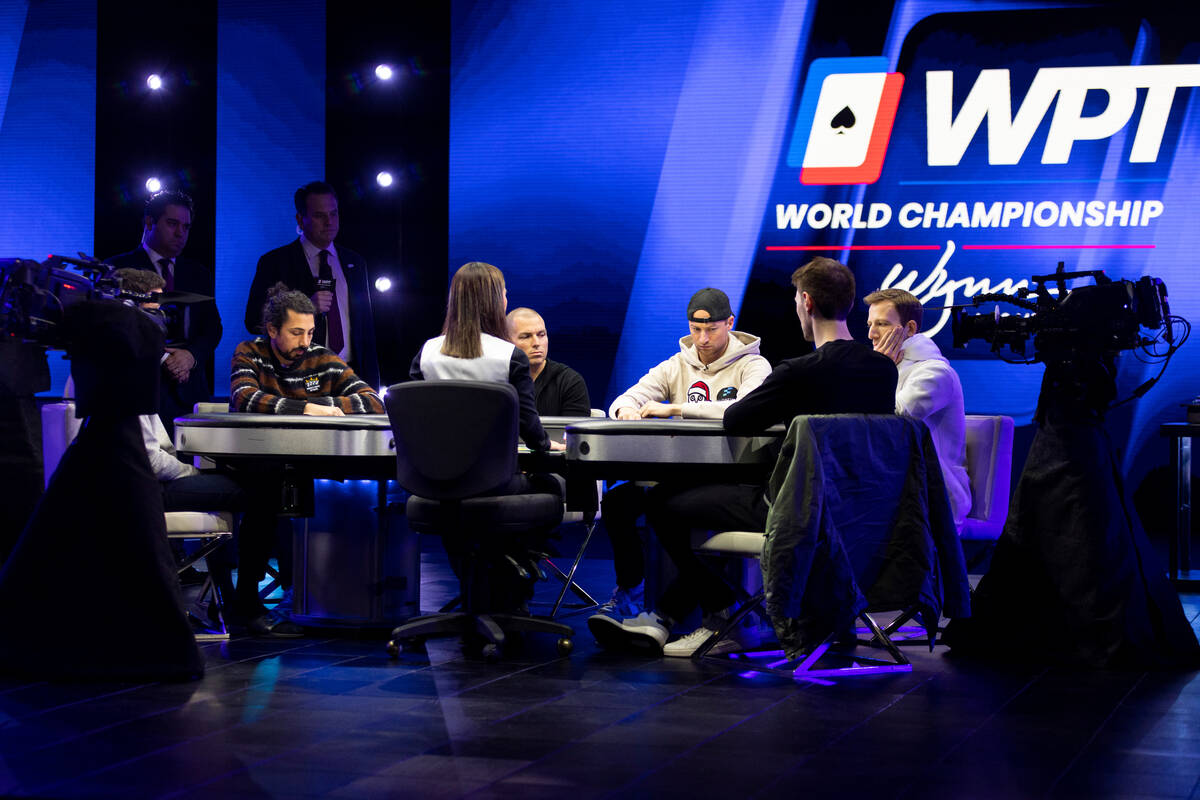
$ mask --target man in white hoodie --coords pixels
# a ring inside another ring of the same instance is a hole
[[[654,367],[610,404],[609,417],[624,420],[676,417],[719,420],[732,403],[757,388],[772,371],[769,362],[759,354],[760,338],[733,329],[735,319],[726,293],[716,288],[704,288],[694,294],[687,307],[689,334],[679,339],[679,352]],[[645,560],[636,522],[645,510],[645,489],[633,483],[625,483],[609,491],[604,497],[602,518],[612,544],[617,585],[605,609],[634,617],[643,609]]]
[[[868,334],[875,351],[890,357],[897,365],[896,412],[924,421],[930,431],[939,460],[956,526],[960,532],[972,502],[966,468],[964,398],[959,377],[933,341],[919,332],[922,321],[923,309],[917,298],[905,290],[891,288],[876,291],[863,298],[868,307]]]

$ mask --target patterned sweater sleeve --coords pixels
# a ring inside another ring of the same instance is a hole
[[[234,411],[260,413],[289,414],[302,414],[307,400],[284,397],[277,379],[267,361],[250,342],[242,342],[237,346],[232,360],[231,377],[230,406]]]
[[[384,413],[384,406],[378,394],[346,364],[337,376],[331,393],[335,404],[346,414],[370,413],[375,414]]]

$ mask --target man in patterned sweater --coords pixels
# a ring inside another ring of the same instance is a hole
[[[331,416],[360,413],[384,413],[383,403],[377,393],[356,375],[344,361],[330,350],[312,343],[315,321],[315,309],[308,297],[279,283],[269,293],[263,309],[262,327],[268,336],[238,344],[232,362],[230,406],[233,411],[245,412]]]
[[[230,406],[232,411],[283,414],[305,414],[319,416],[341,416],[359,413],[384,413],[384,407],[378,394],[355,374],[341,358],[324,347],[312,344],[315,322],[315,309],[310,299],[300,291],[292,290],[278,282],[269,292],[262,312],[262,328],[268,336],[239,343],[232,360]],[[240,608],[262,608],[257,593],[270,557],[270,538],[263,538],[239,542],[239,563],[236,599]],[[251,631],[265,635],[282,636],[301,634],[301,630],[277,611],[260,615]],[[285,542],[280,553],[280,580],[287,591],[291,585],[290,543]]]

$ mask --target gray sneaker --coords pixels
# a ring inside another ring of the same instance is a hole
[[[645,610],[644,596],[645,586],[643,582],[630,589],[624,589],[618,586],[613,589],[610,599],[598,607],[598,612],[624,619],[635,617]]]
[[[652,612],[643,612],[632,618],[620,619],[604,614],[596,614],[588,618],[588,628],[602,648],[614,650],[635,648],[661,652],[663,646],[669,637],[669,626],[666,620]]]

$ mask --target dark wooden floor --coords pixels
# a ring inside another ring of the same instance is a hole
[[[464,659],[453,641],[430,642],[428,653],[389,660],[379,639],[320,636],[290,641],[240,639],[204,647],[209,672],[192,684],[57,685],[0,681],[0,795],[47,797],[501,797],[848,797],[1200,797],[1200,675],[1078,671],[1029,666],[999,668],[950,659],[943,648],[907,647],[913,672],[816,684],[739,673],[724,666],[599,652],[576,616],[577,650],[570,658],[556,658],[551,640],[532,641],[523,653],[495,665]],[[451,592],[448,570],[433,550],[424,557],[423,605],[430,609]],[[611,581],[611,562],[585,560],[585,585],[606,593]],[[1185,609],[1196,626],[1200,596],[1184,595]],[[1013,647],[1020,647],[1019,626],[1013,624]]]

